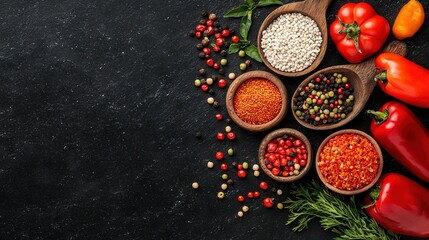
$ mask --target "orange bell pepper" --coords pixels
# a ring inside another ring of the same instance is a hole
[[[417,0],[411,0],[402,7],[397,16],[394,22],[393,26],[392,31],[395,37],[400,40],[411,37],[419,30],[423,23],[425,18],[425,12],[423,7],[421,3]]]

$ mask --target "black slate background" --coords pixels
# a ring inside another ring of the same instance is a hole
[[[121,1],[115,0],[93,1],[39,1],[5,0],[0,3],[0,239],[332,239],[335,235],[321,229],[317,222],[312,222],[308,231],[293,233],[290,226],[285,226],[287,211],[269,210],[261,206],[261,199],[245,202],[251,209],[241,220],[235,216],[241,205],[235,200],[236,196],[258,188],[259,181],[266,180],[270,185],[284,189],[285,194],[278,201],[287,197],[290,184],[275,183],[264,175],[257,179],[249,172],[249,178],[239,181],[227,191],[227,197],[222,202],[215,198],[221,184],[220,169],[206,169],[206,159],[214,159],[214,152],[233,146],[236,154],[224,161],[246,161],[252,164],[257,162],[257,148],[263,136],[269,132],[249,133],[232,125],[238,137],[234,143],[218,142],[213,135],[227,124],[213,119],[216,112],[226,113],[224,99],[226,91],[215,88],[221,107],[216,111],[206,103],[207,96],[192,85],[199,69],[205,64],[197,58],[196,40],[187,37],[187,33],[198,23],[200,10],[207,10],[221,15],[242,1],[196,1]],[[408,58],[428,68],[428,19],[420,32],[406,42],[409,47]],[[298,129],[307,135],[316,150],[323,138],[335,131],[314,132],[301,127],[289,112],[285,120],[275,128],[288,127]],[[404,1],[368,1],[392,23]],[[345,63],[330,41],[327,52],[319,68]],[[257,31],[265,16],[276,7],[255,10],[250,39],[255,42]],[[377,87],[371,96],[366,108],[378,109],[383,103],[391,99]],[[345,127],[369,131],[370,118],[362,114]],[[385,171],[401,172],[429,187],[411,175],[386,154]],[[235,55],[229,57],[227,72],[241,73],[237,66],[242,60]],[[333,1],[327,13],[328,24],[333,21],[335,13],[345,1]],[[290,95],[304,77],[294,79],[282,77]],[[411,108],[429,128],[429,113],[426,109]],[[222,23],[238,30],[239,19],[221,19]],[[313,169],[301,182],[318,178]],[[193,136],[197,130],[203,132],[203,140],[199,141]],[[250,70],[267,68],[255,61]],[[190,187],[195,180],[201,184],[197,192]],[[428,13],[429,2],[422,1]],[[276,196],[267,191],[262,196]],[[236,179],[234,171],[229,172]]]

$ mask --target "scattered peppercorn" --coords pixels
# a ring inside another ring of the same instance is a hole
[[[240,178],[244,178],[248,175],[247,174],[245,170],[239,170],[237,173],[238,177]]]
[[[214,98],[213,97],[209,97],[208,99],[207,97],[207,103],[211,105],[212,104],[214,103]]]
[[[235,140],[236,136],[234,132],[230,131],[232,132],[228,132],[227,134],[227,138],[232,141]]]
[[[262,182],[261,181],[259,185],[262,190],[267,190],[268,189],[268,185],[267,182],[263,181]]]
[[[265,198],[263,201],[264,206],[268,208],[272,208],[274,204],[273,199],[271,198]]]
[[[241,63],[239,66],[240,70],[245,71],[247,69],[247,65],[245,63]]]
[[[203,76],[206,74],[206,70],[204,69],[200,69],[199,72],[200,75]]]
[[[218,192],[217,195],[218,199],[223,199],[225,196],[224,192]]]
[[[211,169],[212,168],[214,167],[214,163],[210,161],[207,162],[207,167]]]
[[[225,88],[227,84],[226,80],[224,79],[219,79],[218,84],[219,87],[221,88]]]
[[[228,187],[228,185],[224,183],[222,184],[221,185],[221,189],[225,191]]]
[[[244,215],[243,211],[238,211],[237,216],[241,218],[241,217],[245,216]]]
[[[244,212],[248,212],[249,208],[248,206],[244,205],[242,208],[243,213]]]
[[[223,153],[219,151],[220,152],[216,152],[215,157],[217,160],[222,160],[224,158],[224,154]]]
[[[230,78],[228,79],[234,80],[236,76],[235,73],[229,73],[228,77]]]
[[[193,181],[192,186],[194,189],[198,189],[199,187],[199,186],[198,182],[194,182]]]
[[[214,100],[213,107],[218,108],[219,106],[219,102],[215,101]]]
[[[225,173],[221,175],[221,178],[224,180],[228,180],[229,177],[228,174]]]
[[[202,133],[198,131],[198,132],[195,133],[196,138],[198,139],[202,139]]]
[[[247,67],[251,66],[251,61],[250,60],[246,60],[245,63]]]

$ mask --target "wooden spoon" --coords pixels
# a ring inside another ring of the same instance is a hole
[[[261,58],[265,65],[272,71],[280,75],[286,76],[293,77],[301,76],[309,73],[313,70],[319,65],[323,58],[325,54],[327,46],[328,36],[327,29],[328,29],[325,15],[328,7],[332,0],[304,0],[304,1],[288,3],[279,7],[272,12],[266,17],[261,26],[258,33],[257,44],[258,42],[258,51]],[[300,13],[311,18],[315,21],[318,26],[322,36],[322,42],[319,54],[313,62],[309,67],[301,71],[297,72],[285,72],[277,69],[272,66],[270,62],[266,59],[263,51],[261,47],[261,43],[262,33],[276,18],[285,13]]]
[[[375,57],[374,57],[366,61],[358,64],[353,64],[334,66],[323,69],[316,72],[303,81],[297,88],[292,97],[291,103],[293,115],[298,122],[305,127],[316,130],[325,130],[337,128],[346,124],[355,118],[361,111],[368,100],[376,84],[374,77],[376,74],[375,61]],[[293,109],[295,99],[303,88],[313,79],[320,75],[321,73],[325,74],[330,73],[340,73],[348,77],[348,81],[354,89],[353,95],[355,99],[355,103],[351,112],[346,116],[347,117],[336,123],[326,124],[315,126],[300,119],[295,113]],[[403,56],[407,53],[407,48],[405,43],[397,41],[393,41],[386,46],[383,50],[383,52],[391,52],[399,54]]]

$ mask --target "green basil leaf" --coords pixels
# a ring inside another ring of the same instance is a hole
[[[249,44],[250,46],[250,41],[246,40],[240,40],[241,48],[242,49],[248,46]]]
[[[242,47],[241,43],[234,43],[230,44],[228,51],[228,54],[233,54],[238,52]]]
[[[258,52],[258,49],[252,44],[251,44],[245,48],[245,51],[246,55],[250,57],[259,62],[263,62],[262,61]]]
[[[252,18],[252,11],[248,11],[246,15],[242,17],[240,25],[240,35],[241,35],[243,40],[247,40],[249,31],[252,23],[251,16]]]
[[[256,5],[256,7],[261,7],[273,5],[283,5],[284,3],[278,0],[260,0]]]
[[[243,4],[242,4],[226,13],[224,16],[225,17],[242,17],[246,15],[247,14],[248,6]]]
[[[248,7],[248,8],[252,8],[254,4],[253,0],[244,0]]]

